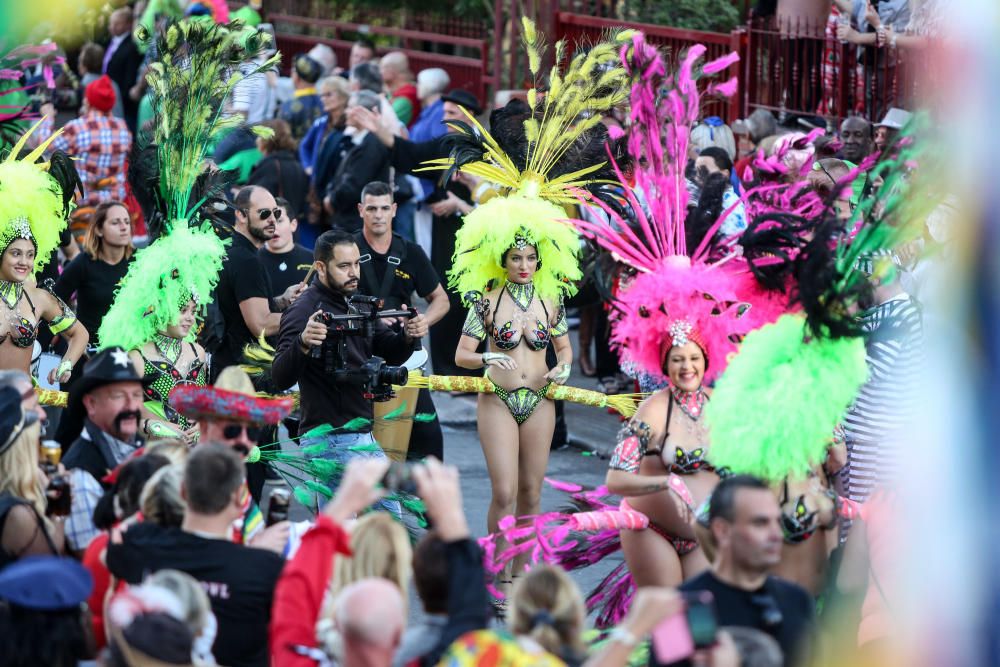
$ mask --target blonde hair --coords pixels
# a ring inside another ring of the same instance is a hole
[[[191,629],[193,635],[197,636],[201,634],[211,612],[210,602],[207,595],[199,582],[189,575],[181,571],[170,569],[156,571],[143,582],[168,590],[173,593],[182,606],[183,618],[180,619]]]
[[[364,516],[356,522],[351,533],[351,545],[352,556],[337,556],[332,577],[316,627],[317,639],[329,656],[340,656],[342,649],[342,640],[333,620],[337,611],[337,600],[342,590],[363,579],[380,578],[388,580],[399,588],[404,608],[404,619],[407,615],[409,581],[412,571],[412,550],[406,529],[397,521],[384,512],[375,512]]]
[[[183,520],[185,509],[185,505],[180,492],[183,469],[181,465],[174,464],[159,469],[144,485],[140,498],[140,506],[144,520],[162,526],[179,526]]]
[[[30,502],[40,516],[45,517],[46,503],[45,490],[38,476],[41,425],[37,422],[22,430],[10,446],[0,457],[0,493],[7,493]]]
[[[144,454],[156,454],[167,458],[171,464],[178,465],[183,465],[186,461],[189,451],[187,444],[183,440],[176,438],[162,438],[147,443],[144,449]]]
[[[347,586],[360,580],[374,577],[387,579],[397,585],[404,595],[408,595],[409,582],[412,570],[412,550],[406,529],[397,521],[383,511],[365,515],[356,522],[351,534],[352,557],[338,556],[335,562],[331,586],[331,591],[335,596]]]
[[[580,639],[586,615],[584,602],[578,587],[562,569],[541,563],[516,582],[511,598],[511,611],[509,627],[513,634],[529,637],[554,656],[585,655],[585,651]]]

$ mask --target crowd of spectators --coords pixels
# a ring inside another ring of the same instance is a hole
[[[200,444],[142,438],[144,380],[122,350],[98,353],[74,370],[58,433],[65,453],[57,466],[39,460],[44,419],[28,376],[10,370],[0,373],[0,631],[11,665],[74,665],[100,656],[101,664],[344,665],[392,666],[474,664],[502,655],[508,664],[622,666],[652,631],[680,617],[701,590],[713,593],[720,628],[713,642],[671,661],[655,645],[649,664],[798,665],[821,652],[813,601],[805,590],[769,574],[781,546],[780,508],[762,481],[738,475],[719,484],[707,509],[706,527],[716,548],[711,569],[674,590],[648,586],[637,591],[628,616],[595,647],[590,645],[583,596],[569,575],[554,566],[536,565],[513,588],[506,630],[492,623],[481,551],[466,522],[457,469],[430,457],[411,472],[432,527],[415,544],[390,513],[365,513],[382,499],[386,459],[352,461],[311,524],[294,538],[286,520],[259,540],[243,533],[251,497],[260,502],[261,472],[243,461],[260,436],[254,424],[203,420]],[[282,310],[304,321],[313,313],[294,306],[316,258],[326,262],[346,245],[366,248],[369,261],[392,259],[395,235],[405,240],[407,267],[417,267],[403,294],[427,299],[434,373],[459,376],[454,357],[465,312],[458,295],[443,290],[463,216],[492,195],[491,187],[464,173],[442,182],[415,172],[425,160],[445,155],[449,122],[482,116],[487,106],[436,68],[413,72],[402,50],[378,56],[373,43],[356,41],[345,68],[325,45],[292,56],[289,85],[274,72],[257,73],[241,81],[225,111],[269,132],[236,131],[217,146],[212,160],[240,172],[231,194],[234,229],[215,297],[213,380],[241,361],[245,345],[282,337]],[[85,188],[80,211],[88,211],[79,254],[63,266],[54,287],[94,335],[135,252],[137,209],[127,181],[126,161],[135,138],[145,131],[143,70],[150,63],[130,35],[139,18],[124,7],[110,14],[108,45],[86,44],[77,58],[82,92],[79,117],[66,121],[52,146],[75,156]],[[716,234],[727,238],[747,228],[740,192],[755,178],[756,161],[779,153],[790,163],[782,177],[831,193],[843,175],[889,144],[909,118],[905,110],[891,107],[879,120],[850,115],[827,137],[803,134],[762,108],[729,126],[719,117],[704,117],[691,134],[688,228],[704,231],[726,212]],[[636,389],[610,350],[607,311],[592,284],[571,306],[580,315],[581,369],[609,393]],[[850,22],[839,22],[838,36],[853,43],[919,47],[906,0],[868,5],[835,0]],[[857,460],[878,470],[890,455],[864,440],[868,406],[861,402],[847,420]],[[912,311],[895,312],[904,288],[896,283],[876,293],[871,328],[892,320],[920,329]],[[304,338],[296,332],[296,350],[275,359],[275,381],[282,385],[319,383],[287,372]],[[869,364],[907,366],[906,347],[888,343],[870,353]],[[863,173],[852,192],[836,200],[846,217],[871,184]],[[424,611],[419,625],[407,627],[411,581]],[[56,132],[57,109],[44,104],[40,140]],[[860,475],[846,494],[866,500],[876,482]],[[387,348],[399,353],[407,339],[385,335]],[[331,406],[302,403],[310,419]],[[912,14],[924,18],[935,4],[929,0]],[[865,388],[875,398],[885,389],[874,381]],[[68,489],[51,482],[64,476]]]

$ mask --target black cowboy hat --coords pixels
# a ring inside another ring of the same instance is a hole
[[[96,389],[109,384],[120,382],[140,382],[144,387],[151,382],[152,378],[147,381],[137,372],[126,351],[118,347],[104,349],[86,362],[82,376],[74,382],[69,391],[67,407],[61,419],[65,421],[65,428],[60,425],[61,444],[66,448],[78,437],[83,427],[83,421],[85,412],[82,403],[83,397]]]
[[[22,394],[11,386],[0,388],[0,454],[6,452],[12,445],[24,429],[38,421],[38,414],[33,410],[25,412],[22,407]]]

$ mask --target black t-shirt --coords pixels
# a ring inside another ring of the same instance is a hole
[[[393,244],[387,253],[383,254],[376,253],[366,241],[362,232],[358,232],[355,237],[359,246],[362,261],[360,282],[358,291],[363,294],[373,295],[385,299],[385,308],[398,308],[403,304],[412,305],[414,291],[420,297],[425,298],[440,285],[440,278],[423,250],[420,246],[393,233]],[[393,257],[393,278],[386,288],[386,294],[382,292],[390,256]]]
[[[299,244],[295,244],[289,252],[279,254],[270,252],[266,247],[262,246],[257,253],[268,275],[272,291],[271,298],[280,296],[287,288],[302,281],[305,277],[313,263],[314,259],[313,252]]]
[[[76,314],[79,321],[89,331],[91,344],[97,344],[97,335],[101,322],[113,303],[115,291],[127,273],[131,260],[124,259],[113,265],[91,257],[85,252],[81,252],[67,265],[55,284],[54,292],[65,302],[69,302],[72,296],[76,294]]]
[[[785,666],[791,666],[805,664],[814,623],[814,601],[807,591],[794,583],[775,577],[768,577],[763,587],[755,592],[733,587],[721,581],[709,570],[685,582],[677,588],[682,591],[708,591],[713,593],[719,626],[739,626],[757,629],[773,636],[780,645],[785,657]],[[781,622],[769,627],[765,622],[765,605],[753,602],[761,597],[773,599],[781,614]],[[653,656],[650,664],[658,664]]]
[[[106,557],[107,567],[112,574],[130,584],[138,584],[149,574],[162,569],[174,569],[187,573],[202,584],[218,622],[218,631],[212,652],[220,665],[234,665],[267,667],[269,663],[268,634],[273,594],[284,560],[271,551],[236,544],[227,540],[206,538],[174,528],[166,528],[150,523],[137,523],[124,532],[122,544],[109,543]]]
[[[232,235],[232,242],[221,270],[219,283],[216,289],[216,298],[225,328],[223,339],[213,358],[213,375],[227,366],[240,363],[244,346],[256,340],[247,327],[239,306],[241,302],[251,298],[271,298],[271,288],[268,276],[260,260],[257,248],[242,234],[235,231]]]

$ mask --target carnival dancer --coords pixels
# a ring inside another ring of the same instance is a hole
[[[32,276],[43,269],[59,243],[59,234],[65,229],[75,190],[83,188],[70,158],[57,151],[47,163],[37,162],[56,134],[22,159],[18,158],[35,127],[14,145],[6,159],[0,165],[0,298],[0,316],[3,320],[0,337],[0,368],[30,372],[33,348],[41,322],[45,321],[53,334],[63,336],[69,345],[58,366],[50,371],[47,379],[51,384],[68,381],[73,368],[86,349],[89,335],[70,308],[53,293],[50,285],[42,287],[35,284]]]
[[[207,149],[232,124],[219,118],[219,111],[242,75],[233,73],[238,65],[265,48],[266,36],[254,30],[196,21],[182,21],[168,26],[157,44],[161,60],[148,74],[154,113],[161,121],[154,125],[152,143],[139,147],[134,153],[129,177],[135,182],[154,242],[137,254],[98,333],[99,348],[115,346],[128,350],[131,360],[146,381],[144,432],[147,436],[182,436],[192,445],[198,437],[198,424],[177,411],[167,399],[177,385],[205,386],[207,379],[206,352],[196,341],[199,310],[211,302],[226,248],[214,230],[212,216],[203,206],[226,185],[223,175],[203,165]],[[190,123],[192,116],[204,116],[204,123]]]
[[[777,572],[819,595],[824,584],[829,552],[841,519],[852,519],[860,510],[856,502],[836,496],[820,469],[832,451],[843,448],[840,423],[869,374],[865,349],[881,342],[876,337],[865,341],[867,320],[857,318],[858,306],[879,282],[891,282],[895,273],[892,249],[918,236],[920,224],[937,203],[925,187],[935,181],[933,143],[914,141],[926,119],[917,117],[871,173],[882,187],[861,202],[847,228],[856,232],[845,235],[843,222],[829,208],[826,219],[818,226],[798,261],[798,292],[805,316],[789,315],[748,335],[720,381],[705,417],[716,445],[712,453],[717,462],[739,473],[751,474],[768,481],[781,502],[785,545]],[[833,467],[839,476],[848,471],[841,463]],[[886,373],[879,367],[870,371],[876,378]],[[828,199],[828,208],[840,193],[835,191]],[[837,191],[850,186],[846,180],[837,184]],[[921,352],[918,346],[910,352],[918,358]]]
[[[576,202],[575,191],[592,185],[607,165],[605,147],[608,132],[599,120],[602,113],[627,99],[628,82],[616,54],[624,36],[617,35],[612,42],[597,45],[586,54],[575,55],[564,74],[553,68],[544,100],[535,89],[528,91],[528,103],[513,102],[492,114],[490,134],[468,113],[470,125],[456,122],[452,157],[431,162],[434,168],[456,169],[491,183],[500,192],[467,215],[456,237],[455,259],[448,282],[471,306],[455,358],[458,367],[484,369],[494,391],[479,396],[478,426],[493,489],[487,524],[493,532],[502,516],[536,514],[554,426],[554,405],[545,395],[552,384],[563,384],[569,378],[573,359],[562,298],[575,292],[574,282],[581,277],[577,255],[580,242],[575,228],[561,221],[567,214],[562,206]],[[538,78],[541,58],[541,38],[530,21],[523,22],[531,72]],[[544,354],[551,343],[557,354],[556,368],[548,369]],[[487,353],[479,354],[476,350],[484,339],[488,339]],[[561,62],[564,44],[556,45],[556,62]]]
[[[620,349],[624,361],[654,382],[667,385],[642,402],[635,417],[623,427],[611,461],[605,489],[573,498],[585,508],[596,510],[570,515],[540,515],[528,535],[506,523],[502,530],[512,548],[494,545],[494,570],[520,552],[573,567],[585,566],[622,547],[629,571],[618,567],[589,598],[590,609],[601,606],[598,625],[616,622],[624,615],[633,586],[675,586],[709,565],[695,538],[694,512],[719,481],[702,415],[710,395],[709,384],[724,370],[738,338],[784,312],[784,300],[759,289],[747,262],[731,251],[717,262],[710,261],[710,244],[721,218],[690,248],[686,224],[688,194],[683,173],[689,133],[700,106],[695,70],[709,76],[722,71],[736,60],[735,54],[702,64],[703,46],[691,48],[676,74],[668,79],[663,58],[637,33],[623,52],[626,70],[639,75],[631,93],[631,126],[627,137],[634,184],[619,170],[624,213],[597,200],[600,215],[573,222],[630,272],[630,279],[618,289],[614,303],[612,343]],[[594,536],[572,541],[577,547],[563,542],[570,532],[593,532]],[[727,93],[732,81],[707,84],[708,92]],[[626,497],[617,508],[602,500],[609,492]]]

